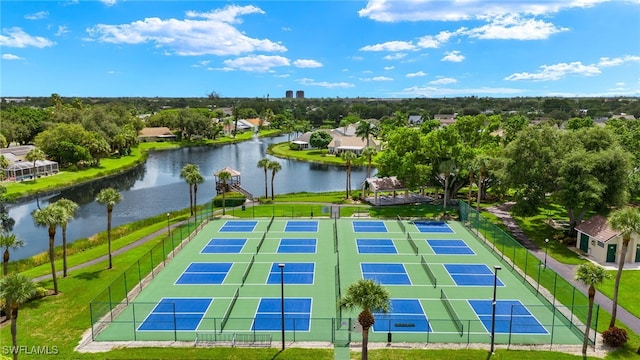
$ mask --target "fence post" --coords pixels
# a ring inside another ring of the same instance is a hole
[[[140,265],[140,259],[137,260],[138,272],[139,278],[139,282],[138,282],[140,290],[142,290],[142,281]]]
[[[555,305],[554,307],[553,305],[553,311],[552,324],[551,335],[550,346],[550,350],[552,349],[553,343],[553,339],[555,327],[556,309]]]
[[[135,303],[133,303],[131,304],[132,308],[133,326],[134,341],[138,340],[137,339],[136,325],[135,308]]]
[[[94,328],[93,315],[92,306],[92,302],[90,302],[90,315],[91,333],[92,341],[95,341]]]
[[[554,278],[553,296],[553,300],[552,304],[554,307],[555,308],[556,295],[557,287],[557,281],[558,275],[556,272]]]
[[[126,303],[127,305],[129,304],[128,297],[128,290],[127,283],[126,270],[123,274],[124,282],[124,290]]]
[[[109,303],[109,309],[111,321],[113,321],[112,304],[111,287],[111,286],[108,287]]]
[[[528,268],[528,260],[529,254],[528,250],[525,254],[525,261],[524,270],[523,283],[526,283],[527,272]]]

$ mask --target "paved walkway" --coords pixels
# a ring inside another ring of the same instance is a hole
[[[543,261],[546,253],[527,237],[517,223],[511,216],[509,210],[514,203],[510,202],[485,209],[500,218],[513,236],[520,243],[539,259]],[[587,294],[588,287],[575,279],[575,270],[578,265],[568,265],[559,262],[552,257],[547,257],[547,266],[571,283],[583,293]],[[618,305],[617,316],[617,320],[623,323],[637,334],[640,334],[640,319],[630,313],[622,307]],[[610,313],[613,311],[612,300],[598,291],[596,291],[595,302]],[[606,267],[609,269],[617,269],[617,267]]]

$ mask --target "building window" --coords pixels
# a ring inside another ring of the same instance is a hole
[[[602,248],[604,248],[604,242],[598,241],[597,240],[597,245]]]

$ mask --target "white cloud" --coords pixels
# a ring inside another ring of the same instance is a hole
[[[491,19],[489,24],[460,32],[472,38],[484,39],[519,40],[540,40],[549,38],[551,35],[570,30],[567,28],[560,28],[550,23],[544,21],[531,18],[523,18],[514,14],[511,14]]]
[[[13,54],[8,54],[8,53],[6,54],[2,54],[2,59],[5,60],[22,60],[24,59],[18,56]]]
[[[283,27],[285,26],[281,27],[281,31],[289,32],[293,30],[292,29],[288,27]]]
[[[387,71],[392,70],[396,67],[394,66],[385,66],[384,69],[385,70]]]
[[[299,59],[300,60],[295,60],[293,63],[295,67],[302,68],[316,68],[323,67],[323,64],[315,60],[311,60]]]
[[[525,72],[512,74],[506,77],[505,80],[517,81],[522,80],[531,80],[540,81],[557,80],[571,74],[586,76],[592,76],[599,75],[601,72],[599,68],[595,65],[585,65],[580,62],[573,62],[569,63],[560,63],[552,65],[544,65],[540,66],[540,71],[536,73],[531,73]]]
[[[378,77],[366,78],[362,78],[359,80],[364,81],[393,81],[393,78],[382,76],[376,76]]]
[[[453,50],[455,51],[445,52],[445,56],[441,59],[441,61],[458,62],[462,62],[465,58],[466,57],[459,52],[461,51]]]
[[[55,34],[55,36],[61,36],[70,32],[67,27],[68,26],[58,26],[58,28]]]
[[[30,46],[41,48],[52,46],[56,43],[43,37],[37,36],[32,36],[24,32],[21,28],[17,27],[13,27],[8,29],[3,29],[3,32],[8,35],[0,35],[0,46],[13,47],[23,48]]]
[[[626,55],[625,56],[617,58],[612,58],[606,57],[600,58],[600,61],[598,62],[598,66],[603,67],[619,66],[626,62],[640,62],[640,56],[636,56]]]
[[[422,71],[417,71],[419,72],[411,73],[406,74],[406,77],[411,78],[418,77],[422,77],[427,75],[426,73]]]
[[[225,60],[224,63],[227,67],[240,70],[252,72],[265,72],[272,71],[271,68],[281,66],[290,66],[290,62],[287,58],[280,56],[252,55],[251,56],[243,57],[230,60]]]
[[[442,77],[440,78],[429,82],[430,85],[444,85],[457,83],[457,80],[453,78],[446,77]]]
[[[254,6],[238,6],[230,5],[224,8],[205,13],[200,13],[192,11],[187,12],[188,20],[173,19],[147,18],[126,24],[114,25],[99,24],[86,30],[90,36],[102,42],[118,44],[133,44],[152,43],[159,47],[165,47],[169,49],[169,53],[185,56],[207,55],[207,54],[223,56],[234,55],[259,51],[268,52],[283,52],[287,50],[282,44],[266,39],[251,38],[232,25],[242,21],[240,16],[250,14],[265,14],[262,10]]]
[[[509,94],[511,95],[524,93],[525,91],[521,89],[509,88],[492,88],[488,87],[474,88],[442,88],[431,86],[413,86],[415,87],[406,88],[401,91],[397,95],[413,97],[424,96],[424,97],[445,96],[466,96],[471,94],[475,96],[478,95],[496,95],[500,96]]]
[[[206,67],[210,62],[210,60],[202,60],[197,63],[192,65],[192,67]]]
[[[47,18],[49,14],[48,11],[41,11],[31,14],[27,14],[23,17],[26,19],[31,20],[38,20],[42,19]]]
[[[106,6],[112,6],[116,4],[117,0],[99,0]]]
[[[286,78],[290,77],[290,74],[277,74],[279,75],[274,75],[274,77],[279,78]]]
[[[297,82],[303,85],[310,86],[317,86],[327,88],[350,88],[355,87],[355,85],[351,83],[345,82],[337,82],[333,83],[324,81],[320,82],[318,82],[312,79],[307,78],[304,78],[296,80]]]
[[[387,51],[391,52],[406,51],[410,51],[417,50],[417,48],[412,42],[402,41],[388,41],[390,42],[381,43],[373,45],[368,45],[359,49],[362,51]]]
[[[359,15],[376,21],[385,22],[414,21],[456,21],[498,16],[517,13],[531,15],[542,15],[554,13],[564,9],[579,7],[589,7],[601,2],[610,0],[578,0],[574,1],[560,0],[536,0],[520,1],[486,0],[479,1],[473,0],[420,0],[408,1],[386,0],[369,0],[366,6],[359,11]]]
[[[398,60],[403,58],[406,57],[407,54],[405,53],[397,53],[395,54],[387,55],[383,57],[383,59],[388,60]]]

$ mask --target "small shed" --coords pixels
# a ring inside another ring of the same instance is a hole
[[[617,263],[620,258],[620,251],[622,247],[622,237],[621,233],[612,229],[609,224],[607,218],[601,215],[595,215],[577,226],[576,228],[577,232],[576,247],[585,253],[598,263]],[[640,263],[640,234],[632,234],[624,263]]]

